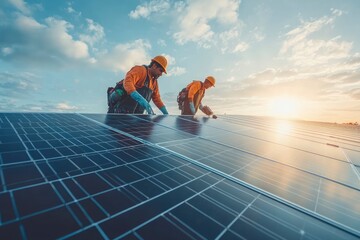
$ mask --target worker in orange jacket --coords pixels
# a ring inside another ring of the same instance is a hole
[[[108,113],[130,113],[143,114],[145,109],[148,114],[154,114],[154,113],[149,103],[152,99],[154,103],[163,114],[168,114],[165,104],[161,100],[158,82],[157,79],[164,73],[166,73],[167,63],[167,59],[163,56],[160,55],[153,58],[148,66],[135,66],[130,69],[123,80],[117,83],[116,87],[108,91],[108,104],[109,106]]]
[[[213,115],[213,118],[217,118],[217,116],[213,114],[212,110],[207,106],[203,106],[202,104],[202,100],[205,94],[206,89],[210,88],[215,86],[215,79],[213,76],[209,76],[203,81],[205,82],[197,81],[196,80],[189,84],[180,92],[178,98],[179,108],[181,111],[181,115],[195,115],[198,109],[199,109],[207,115],[209,116]],[[183,97],[180,96],[183,95]]]

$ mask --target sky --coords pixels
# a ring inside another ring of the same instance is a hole
[[[360,1],[356,0],[196,0],[177,1],[173,0],[76,0],[72,1],[58,0],[0,0],[0,112],[60,112],[83,113],[107,113],[106,89],[125,77],[126,72],[133,66],[148,64],[155,55],[164,55],[168,60],[168,73],[158,79],[162,99],[171,115],[181,114],[177,108],[176,97],[181,89],[194,80],[203,80],[210,75],[216,77],[216,87],[207,90],[202,103],[211,107],[217,115],[228,114],[267,116],[329,122],[360,122]],[[157,115],[162,113],[151,103]]]

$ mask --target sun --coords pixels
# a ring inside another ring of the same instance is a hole
[[[268,107],[269,113],[271,116],[285,118],[294,118],[298,116],[299,112],[299,103],[297,99],[289,97],[282,97],[280,98],[276,98],[269,101]]]

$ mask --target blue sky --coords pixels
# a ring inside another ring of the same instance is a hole
[[[106,102],[106,89],[120,80],[133,65],[149,63],[151,58],[160,54],[166,56],[169,62],[168,73],[159,79],[161,96],[171,114],[177,114],[176,94],[192,80],[202,80],[208,75],[213,75],[217,80],[216,87],[208,90],[203,102],[219,114],[239,114],[284,117],[333,122],[360,122],[360,27],[359,23],[360,1],[356,0],[305,0],[300,1],[276,0],[190,0],[186,1],[154,0],[106,0],[50,1],[0,0],[0,111],[33,112],[58,112],[105,113],[107,109]]]

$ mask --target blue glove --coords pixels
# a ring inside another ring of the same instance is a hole
[[[195,110],[194,103],[192,102],[190,102],[189,105],[191,111],[194,116],[195,114]]]
[[[164,114],[168,114],[168,112],[165,106],[164,106],[160,108],[160,111]]]
[[[136,101],[146,110],[148,114],[153,114],[153,111],[150,105],[144,97],[140,95],[137,91],[135,91],[131,93],[130,96]]]

